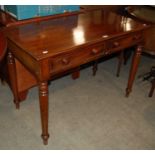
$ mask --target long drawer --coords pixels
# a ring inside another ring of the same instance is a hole
[[[137,44],[138,41],[139,43],[142,39],[142,34],[138,32],[139,33],[134,34],[136,33],[129,35],[125,36],[115,39],[109,40],[106,45],[107,54],[114,53],[112,52],[118,51],[122,49],[124,49],[132,46],[133,45]]]
[[[92,45],[88,45],[72,51],[68,53],[59,55],[53,58],[51,58],[49,63],[50,65],[50,74],[55,74],[59,72],[67,70],[86,63],[97,59],[101,57],[102,56],[110,54],[118,51],[125,48],[130,47],[138,42],[142,40],[142,34],[140,33],[133,34],[124,36],[116,39],[112,39],[106,40],[102,43],[100,43]]]
[[[99,43],[101,44],[96,44],[83,47],[80,48],[73,51],[74,52],[70,52],[67,54],[63,54],[50,59],[50,73],[53,74],[70,69],[74,67],[79,66],[86,63],[96,59],[100,57],[106,53],[105,50],[105,44],[103,43]]]

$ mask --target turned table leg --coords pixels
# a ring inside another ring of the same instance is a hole
[[[98,69],[98,60],[96,60],[93,65],[93,69],[92,67],[93,72],[93,76],[95,76]]]
[[[128,84],[126,90],[126,96],[127,98],[132,90],[132,87],[135,77],[138,67],[138,66],[140,59],[142,51],[142,46],[138,45],[140,46],[137,46],[136,50],[133,56],[131,67],[129,75]]]
[[[39,83],[39,94],[40,106],[41,120],[42,130],[42,134],[41,136],[43,140],[43,142],[46,146],[48,143],[49,134],[48,131],[48,83],[46,82],[43,82]]]
[[[155,89],[155,79],[151,82],[152,84],[149,94],[149,97],[152,97],[153,95],[153,93]]]
[[[17,79],[16,74],[17,76],[16,71],[15,61],[14,57],[10,51],[9,50],[7,59],[8,67],[9,76],[10,80],[11,88],[13,92],[14,98],[14,102],[16,106],[17,109],[19,109],[20,105],[19,103],[20,101],[18,93],[17,84]]]
[[[79,78],[80,76],[80,67],[77,67],[72,74],[72,79],[75,80]]]

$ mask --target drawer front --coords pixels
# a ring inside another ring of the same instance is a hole
[[[115,39],[108,41],[107,46],[107,53],[109,54],[122,49],[129,47],[136,44],[142,40],[142,35],[141,33],[137,33],[135,34],[126,36],[121,38]]]
[[[102,44],[93,45],[86,47],[82,47],[81,49],[75,50],[74,51],[67,54],[61,55],[50,59],[50,72],[52,75],[57,73],[63,71],[76,67],[96,59],[100,57],[105,54],[105,46],[102,42]]]

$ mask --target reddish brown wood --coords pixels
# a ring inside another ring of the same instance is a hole
[[[92,67],[93,72],[93,76],[95,76],[98,69],[98,61],[96,61],[98,60],[94,61],[93,68]]]
[[[27,70],[29,73],[26,75],[32,77],[27,88],[19,90],[19,82],[18,75],[17,71],[12,72],[11,69],[16,70],[13,64],[8,62],[10,73],[12,83],[15,81],[14,85],[12,84],[14,93],[17,99],[15,100],[19,101],[19,97],[20,92],[30,88],[33,86],[38,85],[39,89],[40,107],[41,118],[42,126],[42,135],[44,143],[46,145],[49,137],[48,130],[48,88],[47,81],[57,76],[72,70],[73,72],[78,67],[89,62],[95,61],[104,56],[109,55],[113,53],[118,53],[119,51],[129,47],[141,44],[143,37],[143,31],[150,26],[148,26],[123,16],[119,16],[114,13],[102,10],[94,10],[96,11],[91,11],[80,14],[75,14],[71,16],[62,17],[53,19],[49,19],[45,21],[34,22],[26,24],[18,25],[11,27],[6,28],[6,34],[8,42],[8,47],[15,58],[24,66],[21,70]],[[133,64],[131,68],[127,90],[127,96],[131,91],[131,90],[138,65],[141,52],[141,46],[138,46],[135,56],[133,58]],[[35,79],[33,84],[32,79]],[[26,82],[23,82],[22,86]]]
[[[30,71],[26,69],[24,65],[21,64],[23,63],[20,63],[16,58],[15,60],[16,68],[17,84],[18,89],[19,93],[25,92],[26,91],[30,88],[36,85],[37,85],[37,81],[35,77],[32,75]]]
[[[26,99],[28,94],[28,90],[23,91],[18,93],[19,94],[19,98],[20,102],[25,100]]]
[[[48,131],[48,86],[47,82],[40,82],[39,85],[39,92],[40,108],[41,117],[42,129],[42,134],[41,136],[45,145],[49,144],[48,143],[49,134]]]
[[[2,10],[0,10],[0,25],[8,26],[6,25],[16,22],[17,20]]]
[[[62,14],[49,15],[49,16],[36,17],[22,20],[18,20],[12,16],[8,13],[2,10],[0,10],[0,18],[1,24],[6,26],[7,27],[13,26],[17,26],[19,25],[32,23],[37,22],[44,21],[57,18],[69,16],[79,14],[83,12],[84,11],[82,11],[66,12]]]
[[[16,22],[9,23],[8,22],[7,27],[13,26],[17,26],[20,25],[27,24],[31,23],[44,21],[57,18],[69,16],[74,15],[81,13],[83,12],[77,11],[73,12],[68,12],[61,14],[52,15],[40,17],[36,17],[29,19],[17,21],[16,19]]]
[[[2,60],[6,52],[7,44],[6,37],[5,39],[4,35],[2,31],[0,31],[0,62]]]
[[[77,67],[72,74],[72,79],[74,80],[80,77],[80,67]]]
[[[149,97],[152,97],[153,95],[153,93],[155,89],[155,78],[152,82],[152,85],[149,93]]]
[[[8,53],[8,64],[9,74],[11,85],[12,90],[13,92],[14,98],[14,102],[16,106],[16,107],[18,110],[20,106],[19,103],[20,101],[18,93],[17,83],[16,70],[14,57],[11,52],[10,50]]]
[[[140,61],[140,57],[142,52],[142,47],[140,44],[138,47],[137,45],[136,52],[134,54],[132,61],[132,65],[130,71],[128,82],[128,84],[126,90],[126,96],[127,98],[132,90],[132,87],[135,77],[138,67],[139,61]]]
[[[118,59],[118,65],[117,69],[116,76],[119,77],[121,68],[124,58],[124,51],[121,51],[118,57],[119,61]]]

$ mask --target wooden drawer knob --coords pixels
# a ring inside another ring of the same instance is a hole
[[[70,60],[69,62],[69,59],[65,58],[62,59],[62,64],[66,65],[69,64]]]
[[[99,50],[94,48],[93,50],[92,48],[92,54],[94,54],[94,55],[99,53],[101,51]]]
[[[118,42],[114,42],[113,45],[115,47],[117,47],[121,44]]]
[[[133,40],[138,40],[139,38],[139,36],[135,36],[134,35]]]

